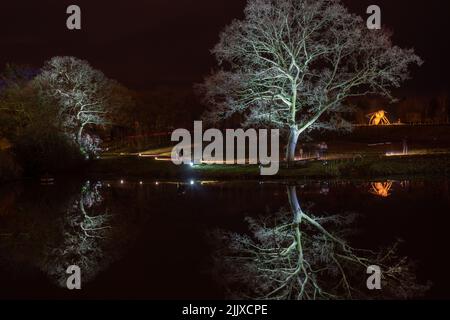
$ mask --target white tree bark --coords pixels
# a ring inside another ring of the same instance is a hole
[[[296,127],[291,127],[290,130],[288,144],[286,150],[286,159],[288,163],[295,161],[295,159],[296,149],[300,132]]]
[[[108,123],[107,117],[110,111],[108,107],[109,97],[112,88],[115,83],[104,76],[103,73],[92,68],[87,61],[80,60],[73,57],[54,57],[46,63],[41,73],[35,80],[39,86],[43,97],[51,100],[57,103],[59,107],[59,114],[62,120],[65,131],[73,136],[82,149],[83,131],[89,126],[103,126]]]

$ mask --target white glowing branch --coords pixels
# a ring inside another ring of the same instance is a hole
[[[43,96],[54,101],[58,104],[60,117],[62,118],[65,129],[76,137],[78,143],[82,145],[83,131],[87,126],[102,126],[108,123],[107,118],[109,112],[108,108],[109,96],[114,82],[105,77],[103,73],[92,68],[88,62],[72,57],[54,57],[46,63],[41,74],[37,77],[36,81],[39,85]]]
[[[211,106],[207,118],[216,122],[237,113],[244,115],[246,120],[244,125],[268,125],[290,130],[293,150],[300,134],[313,129],[339,129],[350,127],[340,115],[350,109],[344,105],[348,97],[375,94],[391,97],[390,89],[398,87],[408,77],[410,64],[421,64],[420,58],[411,50],[405,50],[392,45],[389,34],[381,30],[368,30],[363,19],[348,12],[338,1],[330,0],[249,0],[243,20],[234,22],[226,28],[213,52],[222,68],[207,78],[202,86],[206,104]]]

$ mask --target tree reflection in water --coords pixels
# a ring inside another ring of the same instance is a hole
[[[229,232],[220,231],[215,234],[221,246],[215,256],[216,270],[232,298],[269,299],[297,299],[301,300],[332,299],[405,299],[420,296],[427,290],[428,286],[419,285],[416,280],[413,264],[406,258],[398,256],[397,251],[398,244],[377,251],[356,249],[350,246],[344,239],[350,235],[355,215],[339,215],[323,217],[316,217],[307,213],[301,208],[295,186],[287,186],[289,209],[284,209],[272,216],[255,219],[247,218],[250,228],[250,233],[245,235]],[[367,268],[372,265],[378,265],[382,271],[382,290],[371,291],[367,289]]]
[[[66,271],[69,266],[76,265],[81,268],[82,285],[91,281],[114,261],[119,258],[124,250],[137,235],[137,226],[140,222],[129,215],[120,214],[120,209],[109,213],[106,191],[99,182],[95,183],[85,182],[76,195],[61,199],[56,196],[52,196],[50,202],[48,197],[40,203],[33,201],[31,206],[26,205],[25,215],[17,211],[15,215],[11,215],[10,221],[4,228],[0,228],[0,235],[4,235],[0,244],[0,257],[7,259],[12,268],[16,263],[23,261],[38,267],[46,274],[59,286],[65,288],[68,275]]]
[[[81,268],[83,282],[89,282],[114,259],[113,251],[109,250],[114,236],[114,216],[108,214],[107,210],[101,206],[104,199],[101,194],[101,183],[90,184],[90,182],[86,182],[81,191],[79,199],[74,200],[73,204],[67,209],[67,213],[60,219],[59,225],[64,238],[57,242],[62,244],[50,247],[44,254],[44,258],[41,263],[41,268],[54,279],[61,287],[65,287],[67,278],[66,269],[73,264]]]

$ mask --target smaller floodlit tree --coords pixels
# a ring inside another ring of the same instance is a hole
[[[83,152],[87,152],[84,146],[84,130],[89,127],[102,126],[107,124],[110,111],[110,94],[116,83],[108,78],[100,71],[96,70],[86,61],[71,57],[55,57],[45,63],[41,73],[36,80],[40,87],[42,95],[46,98],[56,101],[59,107],[59,114],[66,132],[73,136]]]
[[[16,140],[27,126],[40,124],[45,119],[43,126],[47,126],[54,118],[54,114],[44,105],[39,103],[37,96],[37,90],[31,85],[29,85],[30,81],[38,74],[38,70],[25,66],[12,65],[8,64],[4,72],[0,76],[0,135],[12,141]]]
[[[206,102],[210,107],[208,117],[213,123],[240,113],[246,120],[243,125],[267,125],[283,129],[290,133],[286,156],[288,161],[293,161],[298,138],[301,134],[314,129],[332,129],[349,128],[348,124],[341,115],[351,110],[345,105],[349,97],[373,94],[392,98],[390,89],[399,87],[408,77],[410,66],[422,62],[412,49],[402,49],[392,44],[390,34],[384,30],[369,30],[362,18],[349,12],[338,0],[248,0],[244,20],[236,20],[223,31],[213,53],[222,68],[206,79],[202,87]]]

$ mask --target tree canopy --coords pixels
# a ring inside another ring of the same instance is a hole
[[[403,49],[392,44],[390,31],[384,30],[369,30],[361,17],[351,13],[337,0],[249,0],[245,12],[245,19],[233,21],[222,33],[219,42],[212,51],[221,67],[206,79],[202,86],[206,103],[210,106],[206,117],[213,121],[220,121],[237,113],[245,116],[244,125],[267,125],[289,130],[291,137],[287,157],[292,159],[298,137],[303,132],[314,129],[338,129],[349,126],[340,114],[350,111],[345,102],[348,97],[372,94],[392,97],[391,90],[400,86],[409,76],[409,66],[423,63],[412,49]]]

